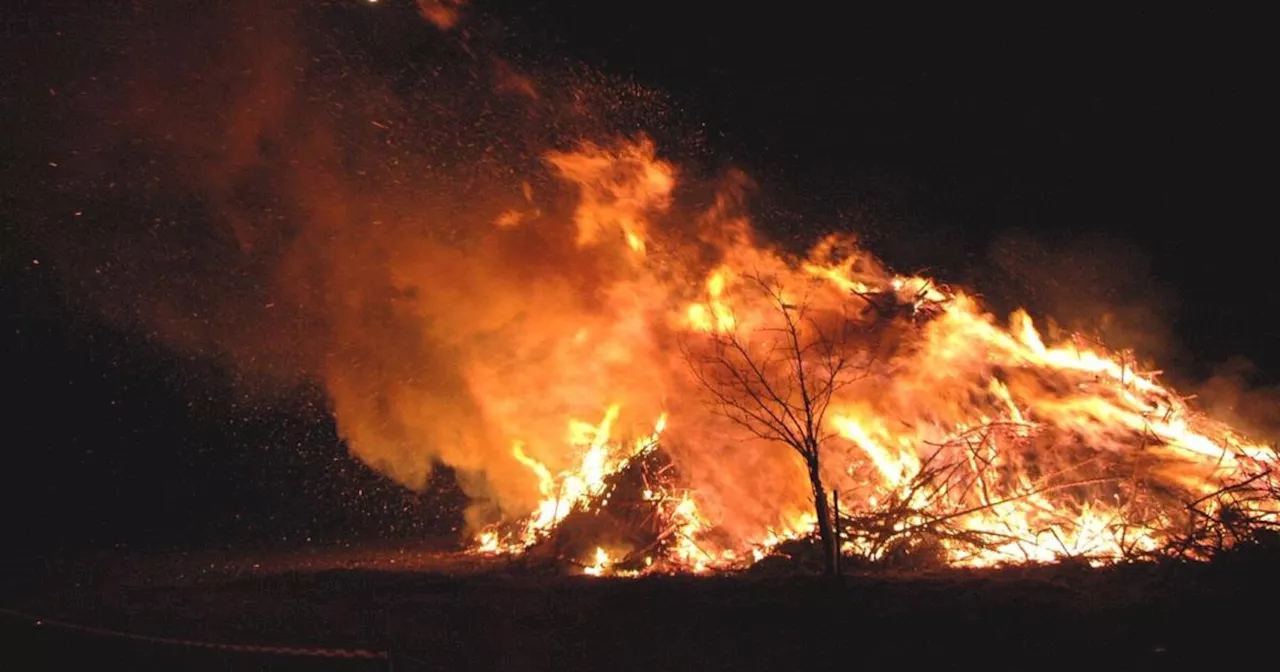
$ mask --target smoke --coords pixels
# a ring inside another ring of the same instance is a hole
[[[1056,236],[1035,235],[1015,229],[1001,234],[989,245],[988,271],[973,284],[990,292],[987,298],[1008,311],[1023,305],[1033,314],[1054,320],[1057,332],[1089,334],[1111,348],[1132,350],[1147,363],[1169,360],[1180,350],[1172,328],[1177,306],[1176,295],[1153,275],[1149,257],[1141,248],[1127,241],[1096,233],[1066,233]]]
[[[529,72],[444,29],[456,26],[461,2],[421,2],[418,9],[434,26],[419,32],[399,26],[438,62],[388,73],[322,28],[311,13],[264,3],[142,17],[112,77],[103,77],[77,104],[80,123],[63,193],[77,202],[42,238],[73,287],[110,318],[142,327],[176,348],[228,359],[252,380],[323,382],[342,438],[360,459],[408,488],[423,488],[439,464],[451,465],[474,505],[467,515],[473,525],[530,512],[542,497],[537,480],[511,452],[515,442],[554,473],[575,465],[574,435],[618,405],[614,438],[647,436],[660,413],[670,411],[669,447],[691,480],[703,484],[705,511],[729,532],[762,528],[804,506],[808,492],[793,456],[775,446],[740,440],[699,412],[669,322],[672,306],[702,291],[700,280],[728,255],[741,268],[777,266],[779,257],[753,246],[743,204],[751,184],[738,173],[710,185],[678,172],[636,128],[661,127],[664,100],[641,87],[582,72]],[[1104,259],[1090,243],[1067,250],[1012,236],[993,252],[1001,273],[1036,289],[1036,307],[1104,324],[1106,336],[1155,354],[1167,340],[1137,257]]]
[[[1280,405],[1280,387],[1258,385],[1255,380],[1259,372],[1254,364],[1243,358],[1234,358],[1218,366],[1214,374],[1207,380],[1193,388],[1200,406],[1209,414],[1231,424],[1247,434],[1275,442],[1280,440],[1280,418],[1275,411]]]
[[[439,463],[451,466],[475,504],[472,522],[527,513],[541,497],[529,471],[510,454],[516,437],[553,470],[569,466],[566,418],[596,423],[609,403],[623,403],[620,432],[648,433],[660,411],[665,372],[631,365],[661,349],[649,327],[654,307],[667,298],[632,256],[654,235],[652,221],[671,209],[675,168],[657,158],[652,141],[614,142],[618,115],[660,116],[663,101],[642,89],[590,74],[550,72],[555,87],[544,95],[516,65],[499,58],[475,59],[477,45],[423,32],[444,62],[458,65],[402,85],[356,58],[339,55],[310,15],[276,4],[247,5],[143,17],[167,28],[157,33],[141,20],[112,78],[85,98],[77,112],[87,143],[76,149],[63,192],[74,195],[80,215],[41,236],[75,292],[112,320],[143,329],[177,349],[228,360],[259,391],[308,380],[323,381],[340,431],[354,455],[408,488],[423,488]],[[453,26],[460,3],[420,3],[421,11],[439,27]]]

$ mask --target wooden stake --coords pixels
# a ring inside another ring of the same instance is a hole
[[[842,576],[841,530],[840,525],[840,511],[838,491],[834,488],[832,489],[833,499],[833,512],[834,520],[833,524],[834,542],[834,553],[835,555],[834,562],[837,577]]]

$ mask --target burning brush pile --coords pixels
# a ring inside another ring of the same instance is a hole
[[[595,233],[615,229],[631,265],[615,299],[636,312],[616,315],[632,339],[589,341],[589,327],[567,336],[584,358],[610,359],[602,384],[620,368],[657,385],[620,394],[656,411],[650,422],[619,431],[624,402],[611,402],[596,425],[571,418],[555,468],[515,438],[510,453],[536,485],[540,500],[530,512],[483,526],[474,544],[476,553],[531,555],[568,562],[595,576],[743,569],[804,539],[820,538],[830,567],[844,557],[871,564],[974,566],[1073,559],[1094,564],[1157,557],[1201,558],[1256,538],[1280,524],[1280,478],[1273,473],[1276,452],[1197,412],[1132,358],[1071,335],[1049,344],[1023,311],[1002,325],[971,295],[922,278],[894,275],[849,239],[826,238],[800,259],[757,243],[745,222],[717,210],[704,219],[700,246],[713,248],[715,260],[687,289],[688,266],[673,274],[672,238],[660,239],[666,254],[654,260],[647,217],[664,206],[675,173],[643,142],[612,152],[588,145],[581,154],[553,156],[550,163],[582,190],[576,219],[583,244],[596,246]]]
[[[536,476],[544,498],[531,516],[486,527],[476,538],[474,553],[532,556],[572,564],[588,575],[634,576],[655,571],[694,572],[745,568],[788,547],[795,551],[820,530],[815,510],[829,517],[842,557],[897,566],[974,566],[1078,559],[1093,564],[1164,557],[1200,559],[1271,532],[1280,521],[1280,481],[1273,473],[1276,456],[1272,447],[1250,443],[1226,426],[1196,413],[1185,401],[1118,356],[1076,338],[1047,347],[1025,313],[1015,314],[1011,329],[1001,329],[966,296],[933,288],[917,279],[892,279],[888,288],[849,287],[831,268],[800,266],[848,293],[848,302],[866,304],[887,329],[890,311],[905,310],[905,325],[916,339],[910,352],[933,366],[917,384],[944,408],[901,409],[903,416],[878,416],[873,406],[843,405],[844,382],[824,365],[848,366],[859,357],[829,352],[831,332],[820,332],[822,357],[800,333],[806,323],[793,318],[781,290],[774,290],[784,343],[765,335],[765,350],[749,344],[725,310],[719,327],[709,326],[713,365],[723,375],[713,379],[696,371],[707,359],[693,362],[694,374],[712,399],[711,412],[778,450],[794,452],[801,479],[808,461],[818,463],[813,511],[800,510],[746,542],[722,531],[700,511],[698,490],[663,446],[664,413],[648,436],[621,442],[610,437],[620,407],[612,405],[599,425],[572,422],[569,443],[581,451],[579,465],[555,474],[516,445],[512,454]],[[898,403],[892,361],[860,365],[851,382],[880,387],[886,409]],[[945,368],[981,358],[985,371],[977,390],[960,389],[967,382]],[[720,276],[712,276],[709,296],[723,296]],[[816,385],[803,381],[804,374],[828,377]],[[688,314],[701,316],[706,305],[694,304]],[[816,447],[816,459],[805,453],[806,440]],[[930,417],[946,418],[947,424],[925,424]],[[904,302],[903,288],[916,294]]]
[[[114,246],[85,244],[82,287],[104,286],[105,305],[135,295],[99,281],[97,268],[138,268],[137,293],[118,313],[149,316],[182,346],[227,348],[251,366],[298,372],[323,383],[341,436],[356,457],[410,490],[425,488],[436,465],[448,465],[471,502],[466,521],[475,552],[545,558],[600,576],[741,569],[813,539],[821,540],[820,561],[976,566],[1075,559],[1095,564],[1161,556],[1202,558],[1280,525],[1280,484],[1272,448],[1194,410],[1134,356],[1034,325],[1028,313],[994,317],[975,294],[889,269],[851,237],[824,237],[803,255],[785,251],[759,235],[746,204],[751,182],[736,170],[704,178],[678,167],[645,135],[618,137],[617,130],[653,127],[659,100],[639,87],[559,74],[546,85],[495,56],[479,67],[480,45],[465,43],[465,69],[421,79],[413,96],[349,63],[291,36],[295,13],[280,12],[274,31],[226,23],[244,46],[215,45],[228,62],[207,78],[206,48],[192,49],[175,73],[129,91],[116,109],[173,169],[132,181],[201,196],[226,242],[194,287],[222,278],[217,302],[154,289],[161,270],[196,274],[174,245],[156,243],[147,263],[120,264],[95,255]],[[463,3],[423,3],[422,16],[449,31]],[[138,57],[139,68],[173,60],[166,42]],[[159,234],[148,228],[117,247],[132,249]],[[222,110],[227,91],[245,92]]]

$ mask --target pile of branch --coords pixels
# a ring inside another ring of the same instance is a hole
[[[664,451],[655,446],[630,460],[624,468],[608,477],[602,495],[571,510],[561,522],[531,546],[526,554],[529,558],[562,567],[582,569],[594,565],[596,548],[606,549],[613,560],[609,567],[615,571],[643,571],[662,559],[671,545],[677,541],[680,529],[669,520],[674,482],[677,476],[675,466]]]
[[[1280,482],[1269,468],[1264,469],[1260,469],[1257,473],[1224,486],[1218,490],[1188,503],[1184,525],[1172,533],[1170,542],[1163,551],[1166,556],[1179,559],[1202,559],[1216,557],[1225,550],[1252,545],[1274,546],[1280,531],[1280,523],[1275,515],[1264,513],[1265,505],[1280,502]]]
[[[940,565],[959,554],[989,555],[997,549],[1028,549],[1057,543],[1053,553],[1064,560],[1091,561],[1091,549],[1071,547],[1058,535],[1055,526],[1070,529],[1076,513],[1091,501],[1119,502],[1105,528],[1123,560],[1170,558],[1203,560],[1244,545],[1272,542],[1280,532],[1275,512],[1280,504],[1280,482],[1266,464],[1248,461],[1215,492],[1202,498],[1142,476],[1143,470],[1113,462],[1105,464],[1098,454],[1084,454],[1081,459],[1055,472],[1042,474],[1029,488],[997,483],[1002,469],[989,458],[996,436],[1010,442],[1010,423],[990,423],[936,447],[912,479],[894,492],[880,493],[877,508],[841,512],[838,522],[842,536],[854,550],[853,559],[862,565],[914,569]],[[975,516],[1004,505],[1037,506],[1032,499],[1045,494],[1057,502],[1069,502],[1062,516],[1044,507],[1045,529],[1032,531],[1036,538],[1028,538],[1025,530],[992,526],[976,529],[970,525]],[[1153,550],[1140,542],[1154,537],[1163,543]],[[1035,441],[1032,437],[1015,433],[1019,442]],[[1008,563],[1033,559],[1008,555]],[[1114,548],[1107,559],[1116,560]],[[1038,450],[1026,444],[1022,450]]]

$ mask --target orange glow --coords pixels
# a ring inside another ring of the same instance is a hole
[[[570,417],[562,421],[571,458],[543,444],[536,453],[517,437],[511,452],[542,498],[515,529],[508,524],[485,527],[476,538],[476,551],[518,553],[543,538],[574,509],[588,509],[609,500],[605,480],[662,443],[682,475],[673,482],[651,484],[644,494],[667,523],[671,540],[661,558],[648,557],[641,571],[706,571],[755,563],[784,540],[809,534],[815,522],[803,472],[784,447],[734,433],[734,428],[704,412],[704,392],[691,380],[678,352],[652,339],[653,330],[666,329],[695,347],[700,333],[757,334],[777,326],[769,307],[744,289],[747,277],[765,275],[785,289],[787,300],[856,316],[869,363],[863,377],[834,395],[827,421],[832,437],[822,448],[823,481],[839,491],[843,512],[856,517],[898,506],[898,517],[876,537],[846,536],[844,550],[874,559],[886,552],[888,539],[928,529],[950,565],[1051,561],[1076,555],[1101,564],[1169,545],[1189,502],[1259,473],[1258,490],[1275,486],[1265,471],[1275,462],[1274,452],[1197,413],[1156,378],[1111,353],[1072,342],[1047,343],[1026,312],[1015,312],[1004,327],[971,296],[922,277],[894,275],[849,238],[826,238],[801,260],[739,238],[719,244],[719,263],[703,270],[648,266],[654,217],[669,211],[676,173],[645,139],[610,149],[592,144],[547,158],[559,176],[578,187],[579,201],[573,219],[580,249],[616,245],[638,260],[615,285],[613,325],[641,338],[612,338],[588,321],[566,341],[588,358],[564,361],[567,367],[593,368],[590,352],[616,363],[614,376],[579,391],[625,401],[599,404],[596,424]],[[584,563],[588,575],[614,574],[621,557],[600,546]],[[1252,498],[1240,505],[1272,522],[1280,511],[1273,499]],[[644,417],[627,411],[650,409],[649,431],[634,433]],[[669,399],[683,399],[668,428]],[[549,382],[569,371],[543,369]],[[540,455],[558,455],[554,469]],[[514,217],[497,222],[511,228]]]
[[[852,235],[825,236],[801,251],[765,239],[750,217],[752,180],[736,169],[711,178],[668,157],[705,152],[701,136],[668,148],[630,129],[678,120],[679,104],[632,81],[523,57],[519,69],[485,45],[508,44],[462,0],[415,0],[411,7],[447,35],[421,54],[442,59],[428,68],[394,66],[385,52],[418,33],[405,31],[368,53],[335,59],[329,33],[303,35],[312,14],[272,9],[248,22],[226,11],[226,32],[198,31],[204,41],[182,50],[149,24],[117,74],[104,75],[75,109],[124,124],[103,138],[132,167],[138,151],[157,152],[139,188],[157,195],[156,216],[208,207],[189,223],[214,227],[194,238],[179,220],[132,230],[109,226],[91,243],[46,236],[72,286],[116,319],[144,327],[185,354],[224,355],[268,389],[312,380],[321,385],[341,440],[356,458],[401,486],[421,492],[444,466],[468,500],[463,532],[477,554],[550,554],[596,574],[711,572],[750,565],[813,533],[818,513],[806,466],[790,446],[735,425],[690,363],[735,337],[749,356],[768,355],[784,338],[786,315],[807,314],[796,340],[827,346],[853,367],[812,429],[823,489],[838,492],[842,547],[862,560],[891,562],[917,552],[955,566],[1076,559],[1100,564],[1161,553],[1193,558],[1238,541],[1238,523],[1280,525],[1273,447],[1203,413],[1132,356],[1049,329],[1039,314],[994,315],[975,291],[886,266]],[[97,165],[115,160],[94,148],[84,186],[102,184]],[[821,374],[831,367],[808,356],[799,370]],[[403,15],[389,7],[367,8],[381,22]],[[769,369],[760,375],[785,390],[788,382]],[[773,302],[757,292],[762,281],[778,291]]]

